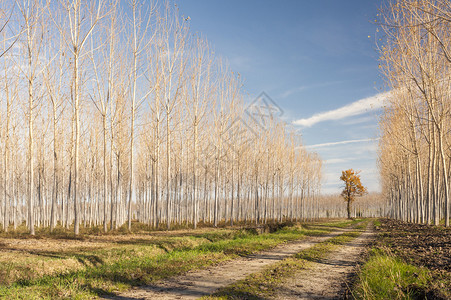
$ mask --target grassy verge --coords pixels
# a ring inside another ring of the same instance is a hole
[[[359,236],[361,232],[357,230],[342,234],[315,245],[307,249],[300,252],[293,257],[284,260],[271,266],[264,271],[259,273],[252,274],[245,279],[220,290],[211,296],[202,298],[203,299],[253,299],[257,300],[270,298],[275,296],[278,288],[283,284],[286,279],[294,275],[295,273],[308,268],[311,262],[321,260],[338,247],[347,243]]]
[[[282,243],[293,240],[300,239],[304,236],[325,234],[331,230],[327,228],[306,229],[304,225],[281,229],[274,233],[257,234],[251,230],[217,230],[200,233],[191,231],[189,236],[168,236],[154,237],[149,240],[120,241],[116,242],[114,247],[106,249],[95,249],[87,251],[82,248],[72,252],[56,253],[38,253],[35,263],[40,264],[42,259],[48,259],[48,255],[55,262],[69,257],[85,263],[78,270],[68,269],[63,272],[42,276],[35,278],[24,275],[11,283],[0,285],[0,297],[10,299],[87,299],[102,294],[109,294],[119,290],[124,290],[136,285],[150,284],[158,280],[180,274],[190,270],[207,267],[239,256],[270,248]],[[19,268],[16,266],[8,270]]]
[[[379,233],[372,247],[368,252],[366,261],[357,275],[351,291],[353,298],[358,299],[451,299],[451,281],[449,259],[449,248],[443,245],[448,245],[451,237],[451,231],[445,227],[422,225],[386,219],[381,219],[374,223],[376,229]]]
[[[411,265],[402,261],[385,249],[373,248],[370,252],[368,261],[363,266],[354,287],[353,296],[358,299],[431,299],[427,294],[429,283],[431,279],[431,275],[428,269]]]

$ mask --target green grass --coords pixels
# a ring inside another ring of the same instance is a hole
[[[370,221],[366,219],[356,218],[357,219],[352,219],[343,221],[339,221],[325,222],[325,223],[309,225],[310,226],[333,227],[338,228],[345,228],[351,226],[353,226],[364,221]]]
[[[381,221],[378,219],[377,219],[373,221],[373,225],[376,227],[380,227],[381,225]]]
[[[358,299],[424,299],[431,279],[431,275],[428,269],[415,266],[403,262],[388,251],[383,249],[373,248],[370,252],[369,260],[362,267],[355,285],[353,295]]]
[[[223,299],[243,299],[256,300],[267,299],[275,296],[278,289],[286,279],[298,272],[306,269],[314,261],[318,261],[326,256],[341,245],[348,243],[360,235],[361,231],[351,231],[326,240],[300,252],[293,257],[284,260],[269,267],[262,272],[251,274],[246,278],[220,290],[211,296],[202,298],[203,299],[212,299],[216,300]]]
[[[289,227],[284,227],[272,233],[259,234],[254,229],[221,229],[193,231],[170,232],[149,236],[144,235],[128,239],[110,239],[107,248],[78,248],[59,251],[43,250],[26,254],[14,254],[14,265],[0,264],[0,277],[12,271],[18,273],[8,281],[7,275],[0,279],[0,298],[5,299],[90,299],[101,294],[110,294],[128,289],[133,286],[150,284],[162,279],[182,274],[189,270],[203,268],[258,251],[274,247],[279,244],[309,236],[323,235],[333,230],[334,225],[340,228],[356,224],[356,220],[328,222],[326,226],[311,226],[305,224]],[[47,264],[56,265],[67,260],[79,265],[75,268],[68,263],[68,268],[53,274],[42,274],[34,271],[38,266],[45,271]],[[42,231],[37,238],[49,238],[55,241],[69,238],[67,231],[58,229],[53,233]],[[15,238],[25,238],[25,232],[15,232]],[[82,236],[80,242],[82,246],[85,240],[89,241],[90,236]],[[138,224],[134,224],[136,230],[143,230]],[[122,234],[120,230],[110,235]]]
[[[73,257],[79,260],[85,261],[84,268],[76,271],[71,270],[55,275],[47,275],[36,278],[23,277],[9,285],[0,285],[0,297],[8,299],[88,299],[101,294],[108,294],[120,290],[124,290],[136,285],[150,284],[161,279],[181,274],[189,270],[207,267],[223,261],[232,259],[240,255],[246,255],[261,250],[270,248],[285,242],[302,238],[308,235],[318,235],[330,232],[328,228],[316,229],[310,229],[296,227],[284,228],[274,233],[257,234],[250,230],[219,230],[198,234],[193,232],[191,236],[166,236],[148,240],[129,242],[110,249],[99,249],[77,252],[51,253],[55,260]]]
[[[439,223],[441,225],[445,225],[446,218],[444,218],[440,220]],[[451,225],[451,217],[449,220],[449,221]]]

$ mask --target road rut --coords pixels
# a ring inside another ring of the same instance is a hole
[[[285,281],[282,287],[279,288],[275,299],[284,299],[288,300],[295,299],[343,299],[346,288],[346,283],[348,276],[355,272],[360,256],[368,242],[374,237],[373,229],[371,222],[366,229],[358,238],[330,253],[326,258],[312,264],[308,268],[297,273],[296,275]]]
[[[175,299],[194,299],[214,293],[218,289],[227,286],[250,275],[250,274],[262,271],[267,266],[287,258],[318,243],[343,233],[347,229],[340,229],[326,235],[311,237],[280,245],[272,249],[260,252],[255,254],[229,261],[217,266],[206,269],[193,271],[181,276],[167,279],[150,286],[138,287],[115,296],[103,298],[106,299],[116,299],[120,300],[137,299],[162,299],[166,300]]]

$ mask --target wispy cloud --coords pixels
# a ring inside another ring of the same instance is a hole
[[[332,146],[348,144],[353,143],[358,143],[374,141],[378,140],[378,138],[374,139],[366,139],[348,140],[336,142],[323,143],[321,144],[310,145],[304,146],[307,148],[317,148],[328,147]]]
[[[310,127],[320,122],[331,120],[338,120],[366,113],[372,110],[376,110],[384,106],[385,101],[388,97],[390,92],[383,92],[385,93],[380,93],[371,97],[365,98],[352,103],[334,110],[332,110],[315,114],[309,118],[301,119],[294,121],[293,124],[302,126],[306,127]]]
[[[288,90],[284,92],[280,95],[280,98],[285,98],[293,94],[304,90],[308,88],[307,86],[298,86],[300,87],[293,88]]]
[[[353,125],[365,123],[370,123],[370,122],[374,123],[375,119],[376,118],[372,115],[367,116],[359,117],[358,117],[346,120],[342,122],[342,124],[347,125]]]
[[[332,159],[328,159],[323,162],[326,164],[337,164],[344,163],[350,160],[346,159],[338,158],[334,158]]]
[[[299,92],[309,89],[313,88],[317,88],[329,86],[339,84],[344,82],[342,81],[330,81],[332,82],[327,82],[309,85],[306,85],[300,86],[287,90],[280,95],[279,94],[279,98],[285,98]]]

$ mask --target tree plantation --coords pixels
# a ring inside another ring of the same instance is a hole
[[[451,166],[451,0],[304,1],[242,0],[213,1],[145,0],[0,0],[0,299],[356,299],[451,299],[451,229],[450,222]],[[383,85],[384,91],[374,92],[374,85]]]
[[[259,101],[247,104],[240,75],[231,71],[226,62],[216,56],[207,41],[189,30],[189,17],[181,17],[176,5],[166,2],[101,0],[91,1],[72,0],[68,1],[21,0],[1,2],[0,150],[0,224],[5,232],[26,223],[32,235],[37,227],[73,227],[77,236],[81,227],[102,226],[105,232],[136,220],[152,226],[169,228],[179,223],[196,227],[199,221],[217,226],[221,222],[263,222],[312,218],[316,209],[321,177],[321,161],[317,155],[305,150],[297,133],[271,113],[274,107],[266,107],[267,111],[262,113]],[[442,139],[440,144],[429,145],[429,152],[435,163],[408,179],[413,183],[422,182],[424,172],[434,174],[431,186],[442,185],[447,173],[446,126],[449,114],[442,118],[436,111],[426,112],[429,116],[435,115],[440,123],[425,124],[416,135],[425,134],[424,140],[418,141],[421,154],[394,152],[405,157],[406,166],[422,166],[426,160],[422,156],[428,148],[426,141],[431,134]],[[434,195],[435,203],[440,204],[445,195]],[[446,108],[433,104],[440,111]]]
[[[440,220],[445,219],[445,225],[449,226],[450,211],[451,145],[451,2],[446,0],[433,1],[429,0],[412,1],[394,1],[381,9],[381,20],[383,32],[383,44],[380,48],[381,56],[381,68],[391,90],[389,103],[380,122],[381,134],[379,160],[383,190],[390,207],[389,217],[412,222],[438,225]]]

